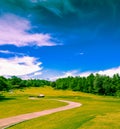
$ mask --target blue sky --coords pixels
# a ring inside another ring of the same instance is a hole
[[[7,77],[15,75],[24,78],[32,78],[49,79],[54,80],[59,77],[74,76],[86,76],[92,73],[106,74],[111,76],[116,73],[120,73],[120,32],[120,0],[16,0],[0,0],[0,74]]]

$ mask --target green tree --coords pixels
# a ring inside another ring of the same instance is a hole
[[[86,78],[86,92],[91,93],[93,93],[93,88],[94,80],[94,76],[95,75],[91,74]]]
[[[16,76],[12,76],[9,80],[11,84],[13,87],[14,88],[20,87],[19,86],[19,85],[22,80],[22,79]]]
[[[96,74],[93,85],[94,93],[100,94],[104,94],[103,91],[103,79],[104,77],[98,74]]]
[[[10,85],[8,84],[7,79],[2,76],[0,76],[0,91],[8,91],[10,89]]]

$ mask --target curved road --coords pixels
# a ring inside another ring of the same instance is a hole
[[[56,100],[58,101],[65,102],[69,104],[67,106],[63,106],[58,108],[51,109],[38,112],[36,112],[25,114],[12,117],[0,119],[0,129],[5,129],[5,128],[15,124],[21,122],[35,118],[46,115],[51,114],[57,112],[66,110],[78,107],[80,107],[82,104],[75,102],[68,101],[62,100]]]

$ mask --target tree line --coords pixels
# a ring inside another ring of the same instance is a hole
[[[79,91],[89,93],[104,95],[115,96],[119,96],[120,98],[120,78],[119,74],[116,74],[112,77],[108,77],[110,76],[95,74],[97,75],[91,74],[87,77],[79,77],[81,76],[74,77],[70,77],[57,79],[57,80],[51,83],[51,86],[55,88],[56,89],[64,89],[62,90],[69,89],[75,91]]]
[[[104,95],[115,96],[119,96],[120,98],[120,78],[119,74],[116,74],[112,77],[108,77],[110,76],[95,74],[97,75],[91,74],[89,76],[85,77],[75,76],[77,77],[71,77],[71,76],[64,78],[60,78],[55,81],[49,81],[45,80],[35,79],[22,80],[21,78],[14,76],[13,76],[10,78],[6,78],[2,76],[0,76],[0,91],[10,91],[8,90],[18,88],[31,87],[38,87],[48,85],[46,86],[51,86],[56,89],[62,89],[64,90],[69,89],[75,91],[79,91],[89,93]]]
[[[11,78],[6,78],[2,76],[0,76],[0,91],[9,91],[11,89],[18,89],[26,87],[38,87],[48,85],[49,86],[50,85],[50,81],[37,79],[33,79],[23,80],[20,78],[16,76],[12,76]]]

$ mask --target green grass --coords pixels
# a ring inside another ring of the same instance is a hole
[[[34,99],[30,99],[29,96],[35,96],[39,95],[40,92],[41,94],[42,87],[41,89],[39,88],[31,88],[28,90],[29,89],[24,90],[26,91],[16,90],[12,93],[5,93],[3,94],[7,97],[1,97],[0,102],[0,119],[3,118],[5,118],[18,115],[28,113],[39,111],[46,110],[44,109],[49,109],[59,107],[65,105],[66,105],[66,103],[55,101],[57,100],[51,100],[46,97],[44,98],[37,98],[37,97]],[[33,93],[32,93],[32,89],[34,89],[37,91]]]
[[[23,92],[21,94],[20,90],[19,92],[16,91],[17,96],[23,96],[30,95],[34,94],[34,95],[38,94],[38,90],[42,91],[40,92],[46,95],[46,98],[54,98],[66,100],[69,100],[82,103],[83,104],[81,107],[65,111],[60,112],[45,116],[37,118],[18,124],[14,126],[10,127],[10,129],[56,129],[119,129],[120,127],[120,99],[118,98],[110,97],[100,96],[89,94],[78,92],[74,92],[66,90],[65,91],[59,90],[54,90],[51,88],[47,88],[33,88],[27,89]]]

